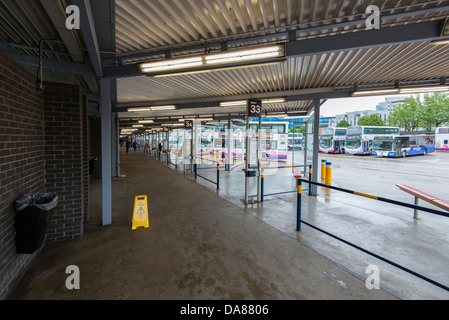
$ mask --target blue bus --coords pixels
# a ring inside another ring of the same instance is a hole
[[[405,157],[415,155],[425,155],[429,153],[435,152],[435,136],[429,135],[402,135],[394,137],[388,136],[380,136],[374,137],[373,150],[372,154],[381,157]]]

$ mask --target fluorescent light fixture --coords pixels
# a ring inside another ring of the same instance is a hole
[[[184,126],[184,124],[178,123],[170,123],[166,124],[162,124],[160,125],[164,127],[177,126]]]
[[[284,113],[282,114],[269,114],[263,115],[264,118],[268,118],[272,117],[279,118],[283,118],[288,117],[288,114]]]
[[[399,89],[381,89],[377,90],[368,90],[356,91],[352,93],[352,96],[363,96],[380,95],[397,94],[399,93]]]
[[[154,120],[142,120],[138,121],[140,124],[149,124],[154,123]]]
[[[445,38],[447,39],[435,40],[431,41],[431,44],[434,45],[444,45],[449,44],[449,38]]]
[[[247,61],[264,59],[278,57],[282,55],[281,46],[272,46],[268,47],[260,48],[238,51],[234,51],[223,53],[209,55],[205,56],[206,65],[210,65],[239,62],[243,61]]]
[[[352,93],[352,96],[365,96],[377,95],[400,94],[406,94],[419,93],[440,92],[449,91],[449,86],[445,85],[440,86],[415,87],[404,88],[390,89],[368,90],[356,91]]]
[[[400,89],[400,93],[402,94],[421,93],[436,92],[440,92],[449,91],[449,86],[431,86],[427,87],[422,87],[410,88],[406,88]]]
[[[197,120],[204,121],[212,121],[215,119],[211,118],[186,118],[184,119],[179,119],[180,122],[183,122],[189,120],[193,121]]]
[[[173,73],[161,74],[151,75],[151,77],[156,78],[160,78],[177,76],[190,75],[209,73],[219,71],[231,70],[238,69],[251,68],[263,66],[278,65],[284,62],[285,61],[276,61],[272,62],[264,62],[246,65],[241,65],[232,67],[221,67],[217,69],[208,69],[202,70],[188,71],[184,71]]]
[[[153,73],[160,72],[183,69],[194,69],[200,67],[216,66],[222,64],[228,64],[251,61],[280,57],[284,55],[283,48],[280,44],[275,46],[271,46],[242,50],[228,51],[220,53],[197,56],[175,59],[167,59],[163,61],[143,63],[139,65],[140,69],[142,73]]]
[[[264,99],[262,100],[262,104],[268,104],[281,103],[285,103],[286,101],[286,99],[284,98],[275,98],[271,99]]]
[[[143,127],[143,125],[133,125],[133,128],[139,128]]]
[[[151,111],[160,111],[171,110],[175,110],[176,108],[176,106],[174,105],[169,105],[165,106],[157,106],[151,107]]]
[[[238,101],[222,102],[218,105],[221,107],[229,107],[240,106],[244,106],[248,103],[247,102],[246,100],[242,100]]]
[[[144,107],[128,108],[127,112],[139,112],[156,111],[175,110],[177,106],[173,105],[167,105],[165,106],[160,106]]]
[[[168,59],[164,61],[150,63],[146,63],[140,64],[140,68],[143,73],[147,73],[161,71],[173,70],[200,66],[203,64],[202,57],[192,57],[190,58],[172,59]]]
[[[145,108],[128,108],[128,112],[138,112],[151,111],[151,108],[147,107]]]
[[[241,100],[237,101],[222,102],[218,105],[221,107],[229,107],[242,106],[246,106],[247,104],[247,100]],[[269,104],[280,103],[284,103],[286,102],[286,98],[272,98],[268,99],[262,99],[262,104]]]

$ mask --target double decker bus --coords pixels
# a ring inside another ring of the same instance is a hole
[[[347,128],[327,127],[329,128],[323,128],[321,132],[320,139],[320,147],[319,151],[326,153],[345,153],[345,148],[346,134]]]
[[[393,136],[391,137],[399,136],[400,132],[399,127],[393,127],[371,126],[352,126],[347,129],[346,136],[346,141],[345,152],[356,155],[371,155],[373,150],[374,137],[379,136]]]
[[[378,136],[374,137],[373,150],[372,154],[377,156],[384,157],[405,157],[415,155],[425,155],[435,151],[434,136],[426,135],[402,135],[400,136]]]
[[[437,127],[435,131],[435,142],[436,150],[445,151],[449,151],[449,127]]]

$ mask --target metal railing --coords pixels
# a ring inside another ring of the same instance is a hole
[[[217,163],[216,167],[197,167],[199,166],[195,163],[194,162],[193,169],[194,167],[195,180],[196,182],[198,177],[199,177],[207,181],[216,185],[217,186],[217,190],[219,190],[220,170],[220,165],[218,164]],[[216,181],[214,181],[203,176],[199,174],[198,173],[199,170],[207,170],[210,169],[216,169]]]
[[[287,166],[269,167],[265,167],[261,168],[261,196],[260,201],[263,202],[265,196],[272,196],[284,194],[294,193],[297,191],[295,190],[291,191],[275,192],[277,193],[264,194],[265,184],[265,176],[264,174],[265,170],[270,169],[276,169],[291,168],[295,168],[308,167],[309,169],[308,176],[309,174],[309,180],[311,180],[312,170],[312,165],[290,165],[292,166]],[[309,195],[311,195],[311,191],[310,184],[308,189],[303,189],[309,191]]]
[[[395,200],[346,189],[299,178],[297,181],[297,215],[296,230],[301,232],[301,223],[302,223],[314,229],[340,241],[361,251],[387,263],[430,283],[443,289],[449,292],[449,287],[398,264],[392,261],[354,244],[335,235],[329,232],[315,226],[303,220],[302,219],[301,214],[302,182],[319,186],[355,195],[375,200],[397,205],[410,208],[435,214],[446,217],[449,217],[449,213],[444,212],[437,210],[420,206],[410,204]]]

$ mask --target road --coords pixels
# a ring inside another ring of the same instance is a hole
[[[319,154],[319,165],[323,159],[332,163],[332,184],[340,187],[385,197],[389,197],[397,199],[411,198],[403,191],[399,190],[396,184],[405,184],[437,197],[449,201],[449,152],[444,152],[440,151],[423,156],[413,156],[405,158],[382,158],[371,156],[358,156],[347,154]],[[301,151],[295,151],[295,159],[303,159],[303,155]],[[291,164],[291,151],[287,162]]]

